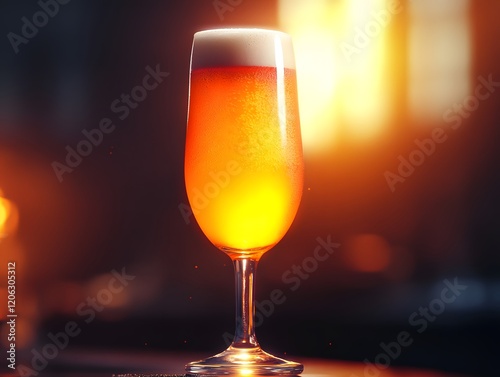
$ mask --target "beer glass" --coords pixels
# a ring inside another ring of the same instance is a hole
[[[203,375],[297,375],[303,371],[301,364],[272,356],[261,349],[254,332],[254,294],[256,266],[261,256],[270,249],[285,235],[295,216],[302,196],[303,178],[303,156],[299,120],[295,65],[291,38],[285,33],[270,30],[237,28],[200,31],[194,35],[191,58],[188,118],[185,152],[185,185],[191,208],[200,228],[211,242],[230,257],[234,265],[236,285],[236,329],[233,342],[225,351],[207,359],[189,363],[185,368],[188,373]]]

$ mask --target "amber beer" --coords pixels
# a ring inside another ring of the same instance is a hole
[[[185,157],[185,179],[188,198],[198,224],[212,243],[223,250],[235,253],[246,253],[257,250],[265,252],[278,242],[288,230],[296,214],[302,193],[303,181],[303,166],[295,70],[293,57],[287,60],[287,51],[276,53],[276,46],[281,47],[275,37],[267,44],[256,35],[254,43],[256,49],[255,53],[247,53],[252,41],[246,44],[245,54],[240,51],[241,43],[232,44],[231,32],[226,31],[227,37],[219,36],[216,44],[202,35],[195,37],[191,67],[189,107]]]
[[[236,326],[233,341],[227,349],[213,356],[186,364],[185,370],[191,375],[255,375],[298,376],[303,370],[303,364],[276,357],[262,350],[257,341],[254,324],[256,267],[260,256],[278,242],[284,235],[293,221],[302,194],[303,176],[302,150],[299,124],[294,60],[291,36],[278,31],[239,28],[207,30],[195,33],[191,55],[190,88],[185,157],[185,180],[188,197],[194,215],[203,231],[213,244],[228,254],[234,264],[236,299]]]

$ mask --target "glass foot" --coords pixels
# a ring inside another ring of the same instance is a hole
[[[250,348],[236,348],[231,345],[228,349],[216,355],[203,360],[191,362],[185,366],[186,372],[196,375],[236,375],[241,376],[264,375],[279,375],[296,376],[300,374],[304,368],[302,364],[295,362],[282,359],[271,355],[263,351],[260,347]]]

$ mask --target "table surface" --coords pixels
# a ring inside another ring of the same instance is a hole
[[[84,351],[80,350],[60,354],[58,368],[62,372],[54,373],[40,373],[39,377],[47,376],[54,377],[70,376],[91,377],[110,377],[114,376],[129,377],[143,375],[154,376],[180,376],[184,375],[184,365],[188,362],[205,357],[208,355],[177,353],[136,353],[93,351]],[[290,356],[289,359],[301,362],[305,367],[302,377],[428,377],[472,377],[459,374],[453,374],[437,371],[403,367],[391,367],[383,369],[374,365],[368,367],[365,363],[295,357]]]

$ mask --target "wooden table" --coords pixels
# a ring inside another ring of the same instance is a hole
[[[141,374],[148,375],[184,375],[184,365],[188,362],[205,357],[208,355],[177,353],[160,353],[156,352],[142,353],[81,351],[72,351],[59,355],[58,369],[68,371],[64,373],[40,373],[39,377],[48,376],[55,377],[70,376],[93,377],[110,377],[114,375],[137,375]],[[386,369],[378,368],[374,365],[368,366],[363,363],[320,359],[301,358],[286,355],[291,359],[303,363],[305,367],[302,377],[437,377],[472,377],[463,375],[446,373],[441,371],[425,370],[414,368],[390,367]]]

